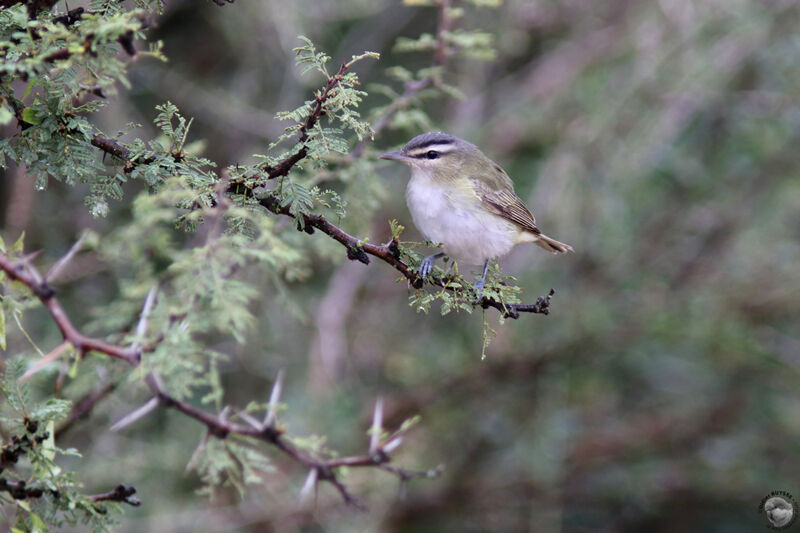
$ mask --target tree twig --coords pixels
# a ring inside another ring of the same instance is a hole
[[[114,501],[128,504],[132,506],[137,506],[141,505],[141,500],[132,496],[137,492],[134,487],[129,485],[119,484],[115,488],[108,492],[99,494],[91,495],[90,497],[94,502],[109,501]]]

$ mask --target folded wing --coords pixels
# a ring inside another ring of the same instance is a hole
[[[513,189],[505,187],[500,184],[499,188],[492,187],[492,185],[481,180],[471,178],[471,182],[475,193],[489,211],[506,219],[516,224],[522,228],[536,235],[540,235],[542,233],[536,225],[534,216],[519,197],[514,193]]]

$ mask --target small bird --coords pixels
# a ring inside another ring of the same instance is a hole
[[[512,181],[503,169],[485,155],[473,144],[445,132],[429,132],[414,137],[401,150],[384,153],[379,158],[404,163],[410,167],[411,174],[406,193],[406,200],[415,225],[430,242],[442,243],[444,252],[425,257],[418,271],[423,280],[431,271],[436,259],[445,255],[468,264],[483,265],[483,273],[475,288],[479,301],[482,295],[489,262],[505,255],[518,243],[531,242],[552,253],[565,253],[574,250],[570,246],[544,235],[536,225],[534,216],[515,193]]]

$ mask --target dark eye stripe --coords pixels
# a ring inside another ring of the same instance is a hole
[[[424,148],[416,148],[408,152],[408,155],[411,157],[424,159],[428,158],[428,154],[431,152],[436,152],[440,158],[441,157],[453,150],[449,146],[443,145],[440,143],[435,145],[430,145]]]

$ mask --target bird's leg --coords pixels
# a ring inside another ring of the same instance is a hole
[[[476,303],[481,301],[482,297],[483,290],[485,285],[485,281],[488,269],[489,259],[487,259],[484,264],[483,271],[481,278],[473,285],[477,295],[476,298]]]
[[[435,262],[439,258],[445,255],[442,251],[441,253],[434,254],[424,258],[419,267],[418,272],[423,281],[425,280],[432,270]]]

